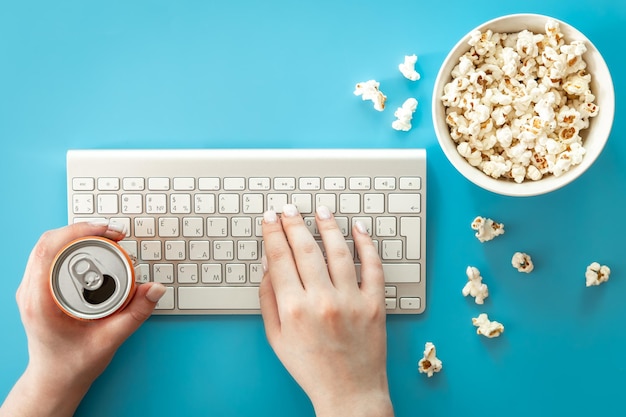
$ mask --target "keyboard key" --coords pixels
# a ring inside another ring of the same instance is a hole
[[[210,250],[210,242],[207,240],[199,240],[197,241],[193,240],[189,242],[189,259],[199,261],[205,260],[209,260]]]
[[[162,297],[157,303],[155,309],[158,310],[172,310],[175,308],[174,303],[174,287],[166,287],[166,292]]]
[[[245,190],[246,184],[246,179],[241,177],[229,177],[223,179],[223,189],[226,190],[230,190],[234,191]]]
[[[198,189],[202,191],[215,191],[220,190],[220,178],[214,177],[203,177],[198,179]]]
[[[97,205],[99,214],[118,214],[118,196],[115,194],[99,194],[97,198]]]
[[[74,194],[72,199],[73,201],[73,214],[94,214],[94,198],[92,194]]]
[[[146,213],[151,214],[163,214],[167,213],[167,194],[146,194]]]
[[[94,186],[95,182],[93,178],[73,178],[72,183],[72,190],[77,191],[92,191],[95,189]]]
[[[103,191],[116,191],[120,189],[120,182],[119,178],[113,177],[101,177],[103,178],[98,178],[97,184],[98,186],[98,190]]]
[[[151,217],[140,218],[138,216],[134,221],[134,235],[137,237],[156,237],[156,219]]]
[[[195,189],[195,179],[193,178],[183,177],[173,178],[173,189],[177,191],[191,191]]]
[[[145,182],[144,178],[138,177],[127,177],[129,178],[124,178],[122,182],[122,186],[123,190],[128,191],[143,191],[145,187]]]
[[[194,194],[194,212],[198,214],[211,214],[215,213],[215,195],[211,194]]]
[[[217,284],[222,282],[222,268],[221,264],[202,264],[201,269],[201,278],[203,283],[213,284]]]
[[[219,213],[226,214],[234,214],[239,213],[239,201],[240,197],[239,194],[219,194],[218,201]]]
[[[360,198],[361,198],[360,194],[349,194],[345,193],[340,195],[339,200],[339,213],[350,214],[355,214],[361,212],[360,202]]]
[[[191,213],[191,194],[170,194],[170,212],[176,214],[187,214]]]
[[[420,212],[420,194],[388,194],[388,209],[389,213],[394,213],[398,214],[407,213],[416,214]]]
[[[316,194],[316,208],[322,206],[326,206],[332,214],[336,212],[336,195],[327,193],[325,194]]]
[[[421,219],[418,217],[402,217],[400,220],[400,235],[406,237],[406,258],[412,260],[420,259],[421,247],[420,243],[421,239]]]
[[[170,180],[169,178],[159,177],[155,177],[151,178],[148,178],[148,190],[166,191],[170,189]]]
[[[265,191],[270,189],[270,178],[266,177],[253,177],[255,178],[250,178],[248,181],[248,188],[253,191]]]
[[[419,177],[401,177],[399,186],[400,190],[420,190],[421,188],[421,178]]]
[[[394,190],[396,181],[395,177],[376,177],[374,181],[374,188],[377,190]]]
[[[178,303],[180,309],[220,309],[227,310],[232,309],[251,310],[260,308],[258,291],[258,287],[180,287],[178,290]]]
[[[197,283],[199,279],[198,276],[198,265],[194,263],[195,264],[178,264],[177,269],[177,278],[179,283]]]
[[[246,264],[227,264],[225,267],[225,282],[231,284],[246,284]]]
[[[352,190],[369,190],[371,187],[371,179],[368,177],[354,177],[349,179],[349,188]]]
[[[299,183],[299,189],[303,191],[311,191],[320,190],[321,186],[321,179],[317,177],[303,177],[305,178],[300,178]]]
[[[405,298],[400,298],[400,308],[403,309],[418,310],[421,306],[421,302],[420,298],[414,297],[408,298],[410,297],[403,297]]]
[[[346,179],[341,177],[327,177],[329,178],[324,178],[324,189],[327,190],[339,191],[347,189],[346,188]]]
[[[383,263],[383,267],[385,278],[385,282],[388,284],[415,283],[419,283],[421,279],[420,272],[420,264]],[[360,270],[361,266],[360,264],[356,264],[357,277],[360,281]]]
[[[141,214],[143,211],[142,194],[122,194],[121,205],[122,213],[127,214]]]
[[[384,202],[385,198],[384,194],[364,194],[364,212],[374,214],[384,213],[385,207]]]
[[[278,191],[288,191],[295,190],[295,178],[289,177],[280,177],[274,179],[274,189]]]
[[[174,264],[157,264],[159,263],[153,265],[153,278],[154,282],[157,282],[165,284],[169,284],[174,283]]]

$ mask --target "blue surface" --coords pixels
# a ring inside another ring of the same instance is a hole
[[[397,416],[542,416],[623,415],[626,337],[625,221],[626,191],[626,130],[620,112],[626,87],[622,74],[626,63],[622,38],[626,4],[612,0],[495,2],[341,1],[294,2],[286,1],[56,1],[0,1],[0,119],[3,239],[0,314],[4,341],[0,358],[0,397],[4,397],[27,363],[27,346],[14,297],[30,249],[43,231],[66,223],[65,153],[68,148],[365,147],[426,148],[428,152],[428,309],[421,317],[388,317],[390,388]],[[549,195],[527,198],[502,197],[477,188],[459,175],[446,160],[437,143],[431,121],[430,98],[437,71],[450,48],[470,29],[496,16],[520,12],[544,13],[571,23],[588,36],[603,54],[614,77],[617,114],[610,140],[594,166],[574,183]],[[223,317],[152,317],[123,347],[81,404],[76,416],[313,416],[311,404],[267,346],[260,316]],[[482,309],[461,295],[467,264],[479,267],[491,293]],[[355,82],[376,78],[389,98],[387,111],[380,113],[352,94]],[[491,242],[479,243],[469,225],[477,214],[503,221],[507,233]],[[410,133],[392,131],[393,111],[410,95],[420,101]],[[483,311],[507,326],[502,338],[490,340],[477,336],[470,319]],[[426,341],[435,342],[444,371],[429,379],[416,370]],[[584,270],[593,260],[612,267],[611,280],[599,287],[585,288]],[[535,263],[535,271],[526,277],[509,266],[513,251],[528,251]],[[423,79],[411,84],[396,69],[406,54],[418,54],[417,68]]]

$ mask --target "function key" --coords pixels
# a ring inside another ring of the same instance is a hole
[[[270,188],[270,178],[264,177],[256,178],[258,177],[252,177],[254,178],[249,178],[248,183],[248,188],[251,190],[258,191],[269,190]]]
[[[183,191],[189,191],[194,190],[195,186],[195,180],[194,178],[184,177],[173,178],[173,186],[174,190]]]
[[[346,188],[346,179],[342,177],[326,177],[328,178],[324,178],[324,186],[325,190],[345,190]]]
[[[236,191],[245,190],[246,184],[246,179],[242,177],[228,177],[223,179],[223,186],[224,190],[234,190]]]
[[[165,177],[151,177],[153,178],[148,178],[148,189],[151,190],[157,190],[164,191],[169,190],[170,186],[170,179]]]
[[[419,177],[401,177],[400,180],[399,184],[399,188],[402,190],[417,190],[421,189],[421,178]]]
[[[145,182],[144,178],[140,177],[126,177],[128,178],[123,178],[122,185],[123,189],[127,191],[140,191],[144,190],[145,186]]]
[[[392,190],[396,188],[396,181],[395,177],[378,177],[376,178],[375,179],[375,183],[374,188],[377,190]]]
[[[299,179],[299,189],[302,190],[308,190],[306,191],[315,190],[320,190],[321,186],[321,179],[318,177],[303,177]]]
[[[109,177],[101,177],[103,178],[98,178],[97,184],[98,186],[98,190],[105,191],[115,191],[119,190],[120,186],[120,183],[119,178]]]
[[[208,191],[216,191],[220,189],[220,178],[214,177],[203,177],[198,179],[198,186],[199,190]]]
[[[349,179],[349,186],[351,190],[369,190],[371,186],[371,181],[369,177],[354,177]]]
[[[93,191],[95,182],[93,178],[83,177],[72,178],[72,189],[75,191]]]
[[[274,179],[274,189],[277,190],[286,191],[295,190],[295,178],[291,177],[278,177]]]

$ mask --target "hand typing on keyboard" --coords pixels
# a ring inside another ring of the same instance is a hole
[[[261,310],[269,342],[282,362],[311,399],[317,416],[393,416],[393,411],[389,395],[386,370],[385,298],[383,269],[376,249],[363,224],[356,221],[352,231],[355,248],[361,261],[361,286],[358,285],[353,259],[343,235],[328,208],[324,206],[317,208],[316,221],[327,258],[327,263],[320,249],[294,205],[286,205],[280,218],[272,211],[265,212],[263,224],[263,236],[267,255],[266,270],[260,289]]]
[[[319,247],[293,205],[287,205],[280,220],[272,210],[264,214],[263,236],[265,240],[267,257],[266,268],[259,290],[262,314],[268,339],[279,358],[312,400],[318,417],[329,415],[393,416],[389,395],[386,371],[385,302],[383,271],[375,248],[362,223],[356,222],[352,229],[355,248],[361,260],[361,285],[358,286],[352,255],[331,213],[324,206],[317,209],[316,220],[327,256],[327,264]],[[117,349],[149,316],[166,289],[162,284],[153,282],[140,285],[129,305],[119,313],[94,322],[79,321],[66,315],[55,305],[49,290],[49,271],[55,254],[66,244],[79,237],[98,235],[117,240],[124,238],[125,232],[117,223],[83,222],[45,233],[33,250],[16,297],[28,339],[29,359],[27,368],[0,407],[0,416],[33,415],[44,417],[72,415],[93,382],[106,367]]]

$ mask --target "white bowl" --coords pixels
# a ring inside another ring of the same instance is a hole
[[[499,194],[513,196],[530,196],[543,194],[561,188],[578,177],[592,165],[603,149],[611,131],[615,108],[614,88],[609,70],[599,51],[585,35],[567,23],[548,16],[533,14],[513,14],[487,21],[469,32],[456,44],[445,59],[439,71],[434,87],[432,101],[432,114],[434,126],[439,143],[446,156],[455,168],[470,181],[483,188]],[[580,164],[572,166],[569,170],[558,176],[550,174],[537,181],[527,179],[520,183],[506,179],[496,179],[489,176],[479,169],[469,164],[467,160],[458,153],[455,142],[451,139],[449,128],[446,122],[446,111],[441,99],[446,84],[452,79],[451,71],[458,63],[460,57],[471,48],[468,44],[471,33],[476,30],[483,32],[489,29],[496,33],[510,33],[519,32],[525,29],[535,33],[545,34],[545,23],[551,19],[558,22],[566,43],[578,40],[583,40],[587,48],[583,58],[587,64],[587,72],[591,74],[592,80],[590,86],[592,92],[596,97],[595,103],[600,107],[597,116],[590,118],[589,127],[580,132],[586,152]]]

